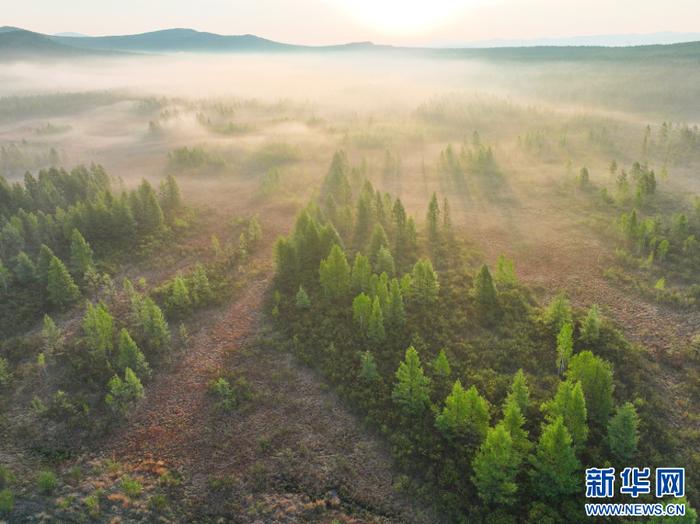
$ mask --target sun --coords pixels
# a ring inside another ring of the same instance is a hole
[[[473,6],[475,1],[455,0],[327,0],[341,7],[361,23],[368,26],[377,31],[387,34],[413,34],[427,32],[447,23],[468,6]]]

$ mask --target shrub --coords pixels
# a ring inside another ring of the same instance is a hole
[[[131,498],[136,498],[140,496],[142,491],[142,485],[138,480],[134,479],[127,475],[124,475],[121,480],[120,484],[121,488],[125,495]]]
[[[14,497],[12,493],[9,489],[4,489],[0,491],[0,514],[7,514],[11,512],[14,506]]]
[[[49,471],[43,471],[39,474],[37,483],[40,492],[44,494],[49,495],[54,492],[57,486],[57,477],[53,472]]]

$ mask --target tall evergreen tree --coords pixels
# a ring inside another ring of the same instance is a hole
[[[77,300],[80,295],[80,292],[67,269],[63,263],[59,258],[54,256],[50,261],[47,282],[48,301],[55,307],[63,308]]]
[[[15,276],[18,283],[25,286],[33,284],[36,280],[36,268],[34,264],[27,254],[23,250],[16,256],[15,271]]]
[[[427,222],[427,230],[429,242],[434,245],[438,243],[440,234],[440,230],[439,226],[440,222],[440,210],[436,194],[434,192],[429,203],[426,220]]]
[[[187,284],[181,275],[177,275],[171,283],[167,299],[167,310],[179,316],[183,316],[189,312],[192,305],[192,301],[190,295]]]
[[[61,330],[56,325],[52,318],[48,315],[44,315],[43,324],[41,335],[42,336],[44,353],[54,354],[62,349],[64,339]]]
[[[488,430],[485,440],[481,446],[473,461],[474,476],[473,481],[478,491],[479,496],[485,503],[490,504],[509,506],[515,502],[518,487],[516,479],[521,461],[521,456],[514,447],[512,439],[510,434],[502,423]]]
[[[191,298],[194,305],[198,306],[207,302],[212,298],[213,294],[206,270],[201,263],[197,263],[190,279],[190,284],[189,289]]]
[[[373,354],[369,351],[365,351],[360,354],[360,368],[359,375],[362,380],[367,383],[371,383],[375,382],[381,378],[381,376],[378,370]]]
[[[405,360],[401,362],[396,372],[396,382],[392,392],[392,398],[402,409],[406,413],[412,416],[416,416],[422,414],[430,406],[430,379],[424,374],[417,351],[411,345],[406,351],[405,356]]]
[[[612,455],[617,465],[625,465],[633,462],[637,451],[637,447],[639,439],[638,429],[639,425],[639,418],[633,403],[628,402],[617,408],[615,415],[611,418],[608,427],[608,444]]]
[[[173,175],[169,174],[161,183],[160,188],[160,204],[164,212],[170,217],[182,207],[182,200],[179,187]]]
[[[557,354],[556,361],[558,373],[561,375],[566,369],[569,361],[573,353],[573,327],[571,323],[567,322],[561,328],[557,337]]]
[[[78,279],[83,279],[86,273],[94,269],[93,252],[91,248],[78,229],[74,228],[71,235],[71,245],[70,252],[71,254],[70,263],[72,274]]]
[[[125,415],[131,406],[136,402],[144,397],[144,389],[140,381],[132,369],[126,367],[123,381],[118,375],[114,375],[108,384],[108,393],[105,398],[105,402],[115,414],[121,415]]]
[[[590,421],[602,428],[606,428],[613,401],[612,396],[614,387],[613,380],[613,371],[610,363],[598,357],[589,351],[582,351],[574,356],[570,361],[567,373],[567,378],[575,382],[580,381],[582,386]]]
[[[406,323],[406,317],[401,287],[397,279],[391,279],[390,285],[388,302],[385,316],[386,324],[394,331],[402,329]]]
[[[475,277],[472,291],[476,304],[478,313],[484,318],[492,321],[497,314],[499,309],[497,293],[488,267],[484,263]]]
[[[522,368],[515,373],[507,398],[507,401],[512,400],[517,404],[523,416],[526,416],[529,410],[530,396],[526,378]]]
[[[554,332],[559,333],[564,324],[572,322],[572,318],[571,307],[568,300],[564,294],[561,293],[554,297],[546,309],[545,309],[543,317],[544,321]]]
[[[508,397],[505,402],[503,408],[503,418],[502,423],[510,434],[512,439],[514,448],[524,457],[528,454],[533,444],[529,440],[527,431],[524,427],[526,420],[517,402],[514,397]]]
[[[372,311],[372,299],[364,293],[360,293],[353,301],[353,320],[358,326],[361,332],[364,333],[368,331],[369,321]]]
[[[351,271],[344,252],[336,243],[332,248],[330,253],[326,259],[321,261],[319,272],[320,276],[320,282],[326,296],[332,300],[342,300],[347,296],[350,290],[350,281]]]
[[[561,417],[571,437],[574,447],[579,451],[583,449],[588,436],[587,413],[584,395],[580,382],[573,383],[569,381],[564,381],[559,384],[555,397],[544,405],[544,410],[547,414],[548,420],[553,421]]]
[[[475,386],[465,391],[458,379],[454,384],[451,392],[445,400],[445,405],[442,411],[436,416],[435,425],[446,438],[453,440],[462,440],[471,448],[476,448],[483,440],[488,429],[490,417],[488,403],[478,392]]]
[[[100,303],[96,306],[88,301],[86,312],[83,319],[82,326],[89,349],[92,353],[99,355],[105,359],[111,354],[114,342],[114,320],[104,304]]]
[[[393,257],[387,247],[381,247],[377,253],[376,262],[376,271],[380,274],[385,273],[389,276],[393,276],[395,273],[395,265]]]
[[[384,227],[380,224],[375,224],[368,247],[368,252],[375,266],[376,266],[378,256],[381,248],[389,248],[389,242]]]
[[[119,337],[119,342],[116,366],[121,372],[125,372],[126,368],[131,368],[141,379],[150,376],[151,370],[145,357],[129,334],[127,330],[123,328],[120,332]]]
[[[370,340],[376,344],[380,344],[386,339],[386,335],[381,304],[378,296],[375,296],[372,303],[372,307],[368,321],[368,336]]]
[[[55,255],[51,249],[43,243],[40,248],[36,266],[37,279],[44,289],[48,284],[48,274],[51,261]]]
[[[597,305],[593,304],[590,308],[581,326],[580,334],[582,342],[589,345],[596,344],[599,338],[601,322],[599,311]]]
[[[411,297],[419,304],[425,306],[433,305],[437,301],[439,289],[439,284],[437,275],[433,269],[431,261],[425,259],[417,261],[413,268],[411,283]]]
[[[534,491],[544,498],[554,501],[559,501],[564,497],[576,493],[579,488],[579,470],[581,466],[575,455],[571,437],[564,423],[563,418],[560,417],[544,426],[532,461],[533,469],[531,473]]]
[[[355,258],[353,265],[351,276],[351,283],[353,291],[357,293],[369,291],[369,283],[372,273],[372,269],[368,258],[360,253],[358,253]]]
[[[163,227],[164,219],[163,213],[154,190],[148,181],[144,180],[134,194],[133,199],[132,208],[137,225],[140,231],[144,234],[151,234],[156,232]]]
[[[0,259],[0,291],[4,292],[6,293],[9,289],[12,279],[11,273],[5,266]]]
[[[170,334],[167,322],[161,310],[150,297],[144,297],[136,303],[137,323],[139,327],[141,337],[140,342],[141,347],[155,353],[161,353],[167,349],[170,343]]]

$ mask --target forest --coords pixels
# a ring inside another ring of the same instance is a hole
[[[571,48],[458,52],[394,49],[313,53],[132,56],[5,62],[0,72],[0,520],[10,522],[78,522],[571,523],[620,521],[586,516],[588,468],[685,467],[685,491],[679,498],[617,493],[607,502],[677,504],[686,515],[628,519],[623,522],[695,523],[700,502],[700,161],[696,67],[686,47],[655,46],[604,51]]]

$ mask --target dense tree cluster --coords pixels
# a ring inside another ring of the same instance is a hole
[[[493,510],[510,522],[509,511],[525,507],[533,520],[546,513],[554,521],[580,519],[584,467],[636,459],[641,445],[649,457],[657,452],[642,440],[639,409],[633,401],[645,385],[630,376],[615,377],[610,359],[627,371],[639,363],[633,350],[615,329],[603,322],[596,306],[583,313],[573,311],[565,295],[557,295],[546,308],[539,309],[518,282],[512,262],[502,256],[493,275],[485,264],[473,273],[465,272],[461,249],[451,232],[451,222],[442,220],[436,195],[429,202],[424,236],[413,236],[411,251],[401,252],[401,228],[410,221],[397,199],[389,211],[388,198],[374,191],[368,181],[352,185],[346,156],[336,154],[320,197],[326,205],[311,204],[300,214],[293,234],[278,241],[276,248],[277,275],[274,313],[299,357],[322,370],[341,394],[390,438],[395,455],[407,473],[421,478],[440,502],[440,509],[456,519],[477,520],[486,517],[477,507]],[[434,257],[439,245],[447,246],[437,272],[426,254]],[[377,255],[382,248],[398,262],[392,272]],[[652,399],[645,410],[658,405]],[[357,205],[350,204],[355,193]]]

